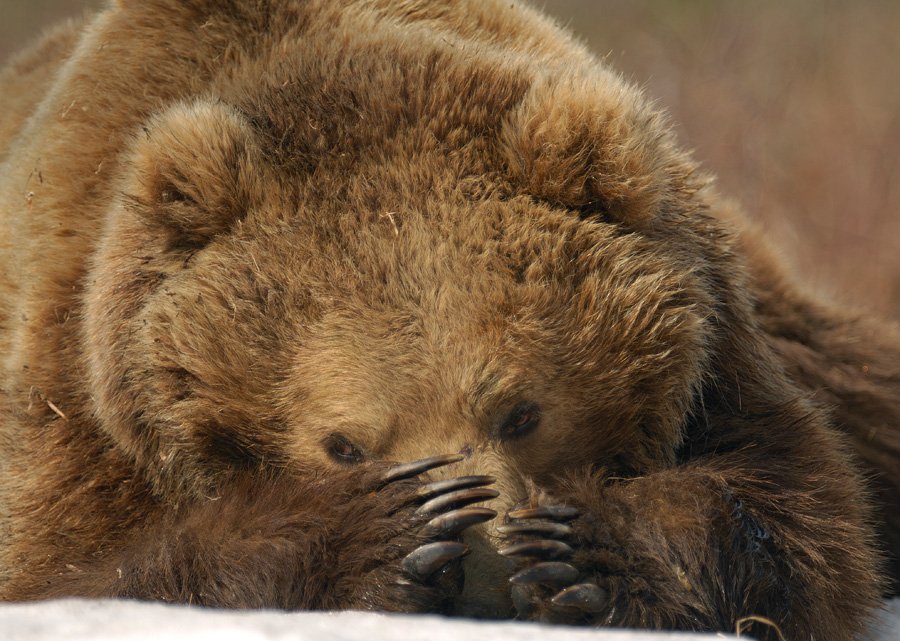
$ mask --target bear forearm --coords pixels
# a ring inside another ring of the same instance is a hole
[[[710,465],[694,464],[607,486],[598,492],[601,482],[596,476],[573,479],[553,493],[556,498],[581,510],[582,516],[572,523],[575,550],[571,561],[583,574],[582,581],[594,581],[607,592],[609,601],[599,623],[656,628],[733,630],[738,619],[753,615],[766,617],[777,623],[789,638],[852,638],[862,625],[859,614],[876,601],[877,589],[870,580],[875,563],[871,554],[860,554],[860,541],[866,539],[864,522],[852,520],[857,506],[825,503],[824,495],[838,495],[834,488],[796,490],[765,481],[767,471],[713,461]],[[763,639],[768,632],[762,626],[752,632]]]
[[[313,608],[322,607],[323,588],[334,582],[343,570],[338,558],[331,556],[339,528],[340,512],[321,500],[322,488],[288,479],[230,483],[222,487],[219,496],[183,506],[177,512],[157,513],[119,540],[104,542],[101,549],[80,560],[67,555],[50,581],[32,588],[10,586],[11,594],[18,599],[76,596],[137,598],[223,607]],[[341,483],[328,485],[332,491]]]
[[[492,510],[475,509],[456,512],[420,510],[427,499],[434,499],[462,484],[475,502],[497,495],[495,491],[472,486],[471,477],[429,486],[417,474],[456,458],[436,457],[404,466],[384,464],[346,470],[324,482],[320,479],[273,478],[265,474],[224,485],[215,498],[207,498],[161,517],[135,531],[124,544],[113,546],[88,563],[71,564],[49,584],[53,591],[29,595],[34,598],[72,595],[133,598],[236,608],[325,609],[366,609],[403,612],[447,612],[461,586],[461,568],[454,563],[466,550],[455,538],[461,529],[495,516]],[[476,485],[490,484],[489,477],[480,477]],[[447,508],[456,504],[451,496]]]

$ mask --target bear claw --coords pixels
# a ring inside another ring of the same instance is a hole
[[[563,521],[575,519],[580,513],[577,508],[566,506],[541,506],[533,508],[528,508],[516,510],[509,512],[508,516],[513,519],[550,519]]]
[[[573,550],[569,545],[561,541],[549,540],[543,540],[529,541],[512,545],[500,550],[499,554],[506,556],[525,556],[536,557],[544,559],[555,559],[571,555]]]
[[[419,580],[425,580],[449,562],[464,556],[469,552],[468,547],[461,543],[450,541],[440,541],[419,546],[404,558],[401,564],[404,570],[413,577]]]
[[[588,613],[598,613],[604,610],[608,601],[607,591],[592,583],[583,583],[570,586],[562,590],[550,600],[554,605],[566,607],[576,608]]]
[[[436,516],[423,527],[423,534],[428,537],[449,536],[454,536],[471,526],[493,519],[497,514],[494,510],[478,507],[460,509]]]
[[[538,563],[518,572],[509,579],[510,583],[517,585],[537,584],[557,588],[572,585],[578,579],[578,570],[568,563],[551,561]]]
[[[429,500],[420,506],[417,510],[417,514],[428,514],[449,509],[461,508],[472,503],[494,498],[499,497],[499,492],[493,489],[477,487],[473,488],[460,490],[439,495]]]
[[[559,523],[543,521],[534,521],[497,526],[497,530],[502,533],[508,535],[513,534],[537,534],[552,538],[561,538],[571,534],[572,530],[569,526]]]
[[[431,457],[391,467],[381,478],[382,483],[386,484],[416,476],[430,470],[463,460],[464,456],[457,454],[450,454]]]
[[[430,499],[437,495],[448,492],[493,484],[497,480],[493,477],[489,476],[463,476],[451,479],[436,481],[426,484],[417,491],[417,496],[424,499]]]

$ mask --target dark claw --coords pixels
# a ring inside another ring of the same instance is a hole
[[[525,569],[512,576],[509,581],[515,585],[538,584],[555,588],[571,585],[578,577],[578,572],[576,568],[564,562],[542,562]]]
[[[539,540],[537,541],[530,541],[509,546],[499,551],[499,554],[506,556],[530,556],[545,559],[556,559],[561,557],[570,555],[574,550],[564,542],[553,540]]]
[[[464,476],[446,480],[434,481],[423,486],[417,490],[416,494],[423,499],[429,499],[439,494],[475,487],[490,485],[496,481],[495,477],[487,476]]]
[[[397,465],[389,469],[381,478],[382,483],[385,484],[415,476],[435,468],[443,466],[463,460],[464,456],[457,454],[451,454],[432,457],[423,459],[409,463]]]
[[[580,513],[578,509],[568,506],[540,506],[540,507],[515,510],[508,513],[508,516],[513,519],[548,519],[564,521],[576,518]]]
[[[518,522],[510,524],[498,526],[497,530],[506,535],[513,534],[536,534],[552,538],[559,538],[567,536],[573,531],[569,526],[562,524],[553,522],[539,521],[527,522]]]
[[[470,526],[493,519],[497,514],[494,510],[480,507],[472,507],[457,510],[442,514],[430,520],[423,528],[422,532],[427,537],[453,537]]]
[[[486,488],[472,488],[448,493],[440,495],[428,501],[419,507],[416,512],[418,514],[428,514],[441,511],[463,507],[472,503],[494,498],[499,497],[499,492],[495,490]]]
[[[551,599],[552,603],[558,606],[577,608],[585,612],[596,613],[603,611],[607,605],[608,599],[607,592],[603,589],[592,583],[582,583],[565,588]]]
[[[422,580],[427,578],[446,564],[451,561],[466,555],[469,551],[464,544],[456,542],[441,541],[420,546],[403,559],[402,566],[405,571],[416,579]]]

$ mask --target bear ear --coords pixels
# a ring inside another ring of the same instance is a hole
[[[637,226],[650,223],[662,210],[696,191],[695,164],[675,144],[664,116],[650,106],[637,88],[630,86],[615,73],[601,68],[589,76],[559,74],[536,79],[521,103],[505,120],[501,136],[501,150],[514,184],[531,196],[563,207],[579,210],[584,218],[596,215]]]
[[[173,107],[146,125],[138,136],[131,158],[132,176],[126,192],[146,226],[165,234],[168,246],[172,248],[196,248],[204,246],[216,236],[226,232],[261,200],[259,187],[261,175],[265,170],[254,132],[243,116],[229,106],[211,101]]]

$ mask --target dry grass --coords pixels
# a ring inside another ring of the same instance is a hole
[[[808,0],[743,2],[738,0],[545,0],[546,9],[583,36],[594,50],[644,87],[669,110],[683,140],[720,179],[722,190],[737,197],[771,232],[802,277],[821,291],[836,293],[839,298],[900,318],[900,88],[896,61],[900,60],[900,3],[883,0]],[[51,21],[99,3],[85,0],[32,0],[6,3],[0,11],[0,57],[9,53]]]

